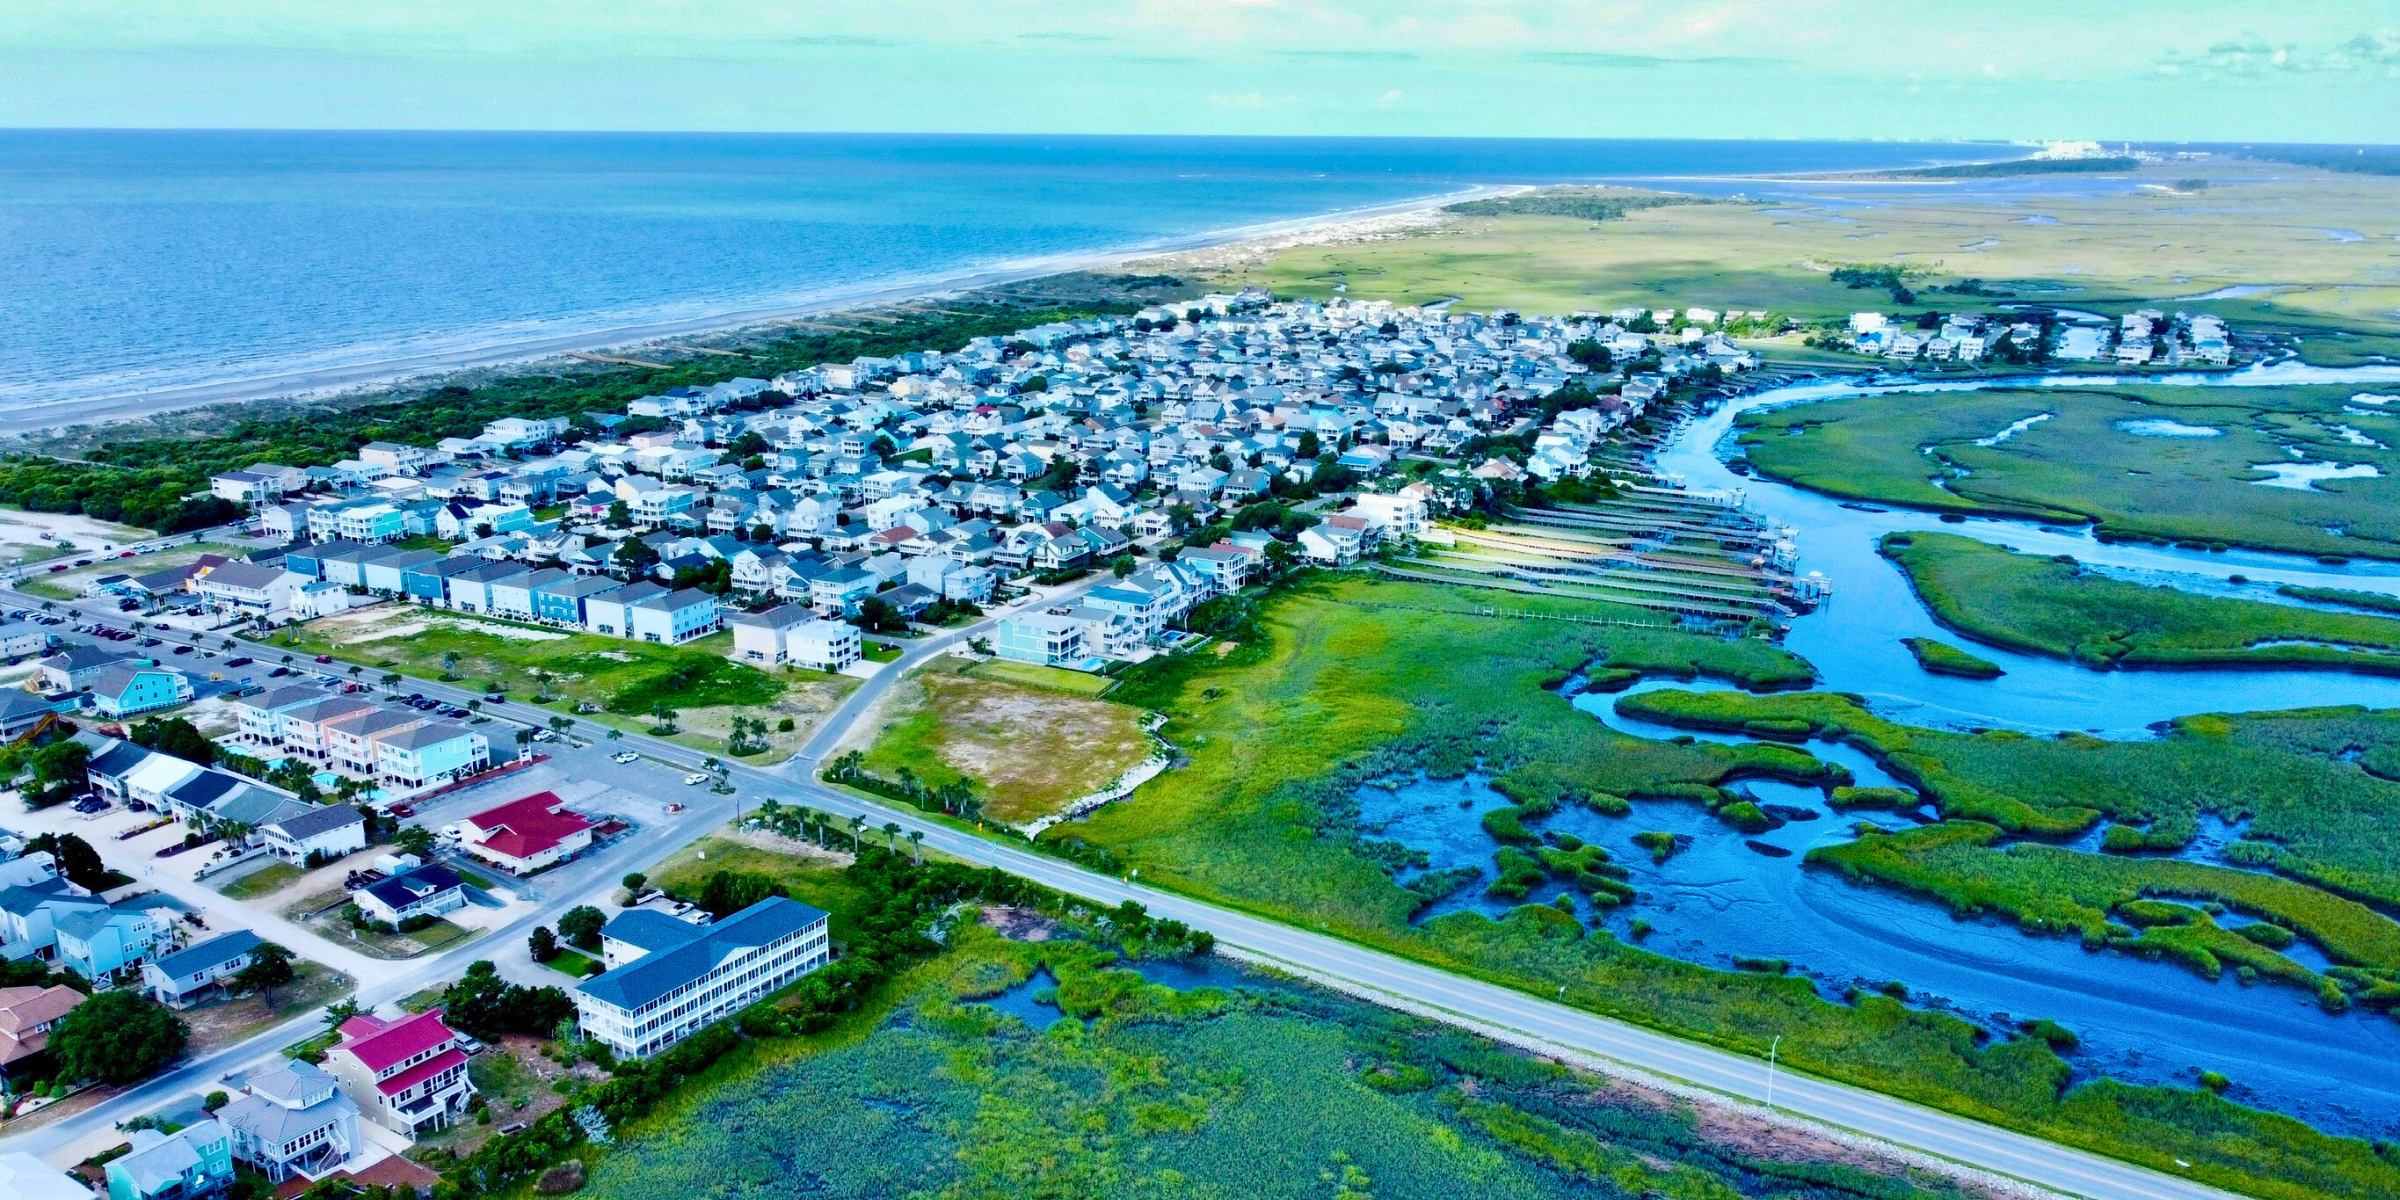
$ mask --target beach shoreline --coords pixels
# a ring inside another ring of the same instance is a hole
[[[1335,235],[1350,227],[1415,217],[1464,201],[1529,190],[1532,185],[1477,185],[1442,193],[1099,250],[1076,251],[815,292],[780,303],[671,321],[622,325],[215,382],[17,405],[0,416],[0,439],[130,423],[221,405],[265,401],[295,403],[330,400],[374,389],[432,382],[478,368],[531,365],[556,358],[634,352],[678,338],[737,333],[805,319],[916,301],[952,298],[974,291],[1083,271],[1099,271],[1179,254],[1263,241]]]

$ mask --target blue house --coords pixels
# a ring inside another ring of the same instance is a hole
[[[326,579],[324,561],[327,557],[354,552],[365,548],[354,542],[336,540],[288,550],[285,557],[285,568],[312,581]]]
[[[120,665],[104,669],[90,684],[93,706],[103,716],[114,719],[185,703],[195,698],[194,685],[181,673],[164,667]]]
[[[147,961],[165,943],[168,933],[165,923],[149,912],[135,909],[109,907],[62,913],[55,918],[56,944],[59,961],[89,981],[98,982]]]
[[[131,1151],[105,1165],[110,1200],[216,1200],[228,1194],[234,1179],[231,1133],[223,1123],[209,1118],[169,1135],[152,1129],[135,1130],[130,1136]]]
[[[532,590],[537,620],[580,627],[586,622],[586,602],[590,598],[616,589],[623,585],[605,576],[572,576],[540,584]]]

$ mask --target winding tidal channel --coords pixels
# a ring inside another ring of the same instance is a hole
[[[1803,867],[1808,849],[1849,839],[1860,820],[1898,828],[1910,815],[1831,812],[1818,789],[1752,780],[1737,786],[1764,803],[1817,813],[1755,837],[1734,831],[1693,804],[1638,801],[1631,817],[1609,819],[1569,805],[1544,825],[1602,845],[1631,870],[1640,899],[1602,917],[1622,937],[1643,920],[1648,949],[1725,968],[1739,958],[1784,959],[1832,998],[1851,986],[1905,983],[1912,1003],[1945,1009],[2000,1033],[2021,1019],[2050,1018],[2079,1033],[2083,1044],[2070,1057],[2080,1075],[2190,1087],[2203,1069],[2235,1080],[2229,1099],[2294,1115],[2330,1132],[2377,1137],[2400,1135],[2400,1020],[2364,1011],[2329,1016],[2295,988],[2205,980],[2180,965],[2082,949],[2075,939],[2027,936],[2000,919],[1956,921],[1939,905]],[[1926,511],[1866,511],[1768,479],[1739,477],[1724,466],[1736,415],[1757,408],[1900,390],[1969,390],[2019,381],[1985,383],[1806,383],[1743,396],[1686,423],[1657,455],[1657,467],[1695,490],[1740,489],[1755,514],[1797,529],[1802,571],[1822,571],[1836,586],[1833,602],[1795,622],[1784,643],[1818,668],[1824,688],[1862,694],[1885,717],[1933,727],[2087,731],[2114,738],[2154,737],[2153,724],[2183,714],[2349,704],[2400,708],[2400,678],[2321,670],[2100,671],[1969,642],[2008,673],[1990,681],[1927,674],[1898,640],[1912,635],[1961,640],[1938,627],[1875,543],[1892,530],[1948,529],[2034,553],[2066,553],[2116,575],[2269,601],[2275,584],[2291,583],[2400,594],[2400,563],[2322,565],[2311,559],[2243,551],[2215,553],[2099,543],[2088,531],[1988,519],[1948,525]],[[1428,852],[1430,868],[1490,864],[1493,845],[1477,824],[1483,811],[1509,802],[1474,777],[1362,789],[1361,819],[1372,833]],[[2280,365],[2223,375],[2151,377],[2143,382],[2233,387],[2310,383],[2388,384],[2400,380],[2400,366],[2332,370]],[[1615,730],[1652,739],[1686,734],[1617,715],[1612,694],[1582,693],[1573,702]],[[1860,750],[1811,741],[1810,752],[1848,766],[1862,786],[1896,784]],[[1685,835],[1690,845],[1660,865],[1631,840],[1641,830]],[[2236,832],[2212,822],[2183,854],[2212,864]],[[1497,916],[1510,906],[1470,887],[1423,915],[1473,908]],[[2313,969],[2328,965],[2304,943],[2294,948]],[[2226,581],[2237,572],[2256,582],[2244,589]],[[1693,685],[1652,681],[1636,689]]]

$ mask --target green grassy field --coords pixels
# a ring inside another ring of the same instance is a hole
[[[1260,282],[1283,294],[1328,298],[1340,284],[1351,298],[1422,302],[1456,295],[1470,310],[1502,306],[1549,314],[1628,305],[1757,309],[1817,320],[1890,305],[1887,295],[1830,283],[1833,264],[1902,262],[1928,270],[1927,284],[1973,278],[2018,297],[2113,313],[2142,303],[2204,294],[2230,284],[2285,284],[2268,293],[2218,301],[2177,300],[2176,307],[2303,334],[2303,354],[2330,363],[2390,350],[2400,329],[2393,276],[2400,180],[2230,162],[2147,166],[2133,177],[2158,184],[2193,175],[2211,179],[2204,201],[2158,189],[2080,199],[2015,195],[1972,181],[1917,187],[1827,180],[1810,193],[1833,203],[1719,204],[1649,209],[1599,223],[1560,216],[1472,216],[1406,236],[1333,245],[1299,246],[1213,268],[1214,285]],[[2336,241],[2327,228],[2360,231],[2363,241]],[[1224,255],[1202,255],[1195,269],[1207,274]]]
[[[1759,1194],[1825,1200],[1924,1200],[1960,1194],[1947,1181],[1744,1125],[1739,1145],[1683,1107],[1510,1052],[1474,1037],[1307,989],[1272,993],[1139,987],[1129,972],[1097,970],[1068,944],[1008,942],[970,925],[952,950],[888,988],[898,1019],[807,1040],[781,1061],[728,1077],[620,1141],[586,1190],[601,1199],[678,1195],[766,1196],[804,1172],[809,1194],[831,1197],[1085,1196],[1494,1199],[1643,1195],[1665,1200],[1734,1200]],[[1064,1021],[1042,1033],[972,1002],[1024,980],[1046,962],[1071,1006],[1108,996],[1095,1024]]]
[[[1828,494],[1942,510],[2077,523],[2092,520],[2108,533],[2325,555],[2400,558],[2400,454],[2384,448],[2400,443],[2400,413],[2388,415],[2350,403],[2357,387],[2199,388],[2125,384],[1852,397],[1743,414],[1741,441],[1760,472]],[[2319,480],[2310,490],[2260,485],[2271,476],[2251,464],[2292,462],[2295,448],[2314,461],[2373,466],[2380,477]],[[2216,430],[2215,436],[2143,436],[2137,422],[2170,422],[2191,431]],[[2049,417],[1989,447],[1975,444],[2040,413]],[[2360,446],[2344,429],[2380,444]]]
[[[966,668],[966,674],[979,678],[1094,697],[1101,696],[1115,687],[1118,681],[1108,676],[993,658]]]
[[[1101,790],[1154,754],[1155,742],[1143,729],[1146,714],[1138,708],[1092,698],[1092,689],[1060,690],[1043,674],[1030,686],[1018,684],[1016,672],[989,672],[990,662],[963,669],[946,659],[897,684],[879,727],[857,731],[866,744],[864,768],[882,779],[899,779],[902,771],[935,788],[964,778],[985,798],[983,811],[995,819],[1019,825],[1059,812],[1073,800]],[[1078,680],[1094,677],[1059,671]]]
[[[216,889],[222,894],[237,900],[248,900],[270,895],[298,880],[303,874],[301,869],[288,863],[275,862],[224,884]]]
[[[1722,800],[1714,785],[1750,772],[1824,778],[1821,763],[1775,746],[1650,741],[1616,734],[1544,689],[1584,666],[1684,673],[1697,669],[1763,684],[1797,680],[1799,664],[1771,646],[1679,634],[1471,616],[1439,585],[1320,581],[1267,606],[1260,633],[1234,654],[1166,660],[1131,673],[1122,697],[1171,714],[1165,735],[1193,758],[1124,801],[1049,834],[1105,846],[1155,882],[1607,1014],[1764,1057],[1771,1030],[1791,1066],[2167,1169],[2182,1158],[2198,1176],[2265,1197],[2366,1196],[2400,1184],[2400,1171],[2357,1141],[2328,1138],[2287,1119],[2227,1105],[2212,1094],[2096,1081],[2069,1088],[2069,1066],[2037,1038],[1984,1046],[1969,1023],[1870,994],[1828,1003],[1802,978],[1715,970],[1642,950],[1544,904],[1525,905],[1497,921],[1469,911],[1411,925],[1420,897],[1394,884],[1360,834],[1354,796],[1363,783],[1421,767],[1448,776],[1477,765],[1521,804],[1594,803],[1632,794]],[[2298,753],[2255,726],[2195,727],[2173,760],[2099,762],[2091,749],[2079,774],[2048,760],[2001,761],[2055,788],[2114,787],[2113,808],[2190,821],[2204,795],[2256,809],[2262,836],[2291,839],[2267,852],[2300,868],[2400,884],[2389,830],[2400,790],[2331,755]],[[1709,693],[1742,718],[1811,713],[1836,696]],[[2077,829],[2099,818],[2090,807],[2059,815],[1986,782],[1973,784],[2023,813]],[[2242,792],[2153,789],[2171,768],[2246,781]],[[1945,805],[1970,785],[1933,770]],[[1546,603],[1597,616],[1606,606]],[[2329,725],[2293,737],[2332,738]],[[1786,736],[1815,726],[1786,720]]]
[[[675,741],[707,752],[725,753],[734,715],[768,721],[768,751],[746,760],[756,763],[779,761],[798,747],[823,717],[860,685],[858,678],[797,670],[769,673],[727,658],[732,634],[723,631],[678,647],[537,627],[409,606],[383,605],[328,617],[263,637],[264,652],[292,655],[297,660],[323,654],[368,667],[368,680],[380,669],[439,679],[451,660],[454,674],[467,686],[495,684],[505,689],[510,705],[565,715],[590,736],[589,722],[634,731],[650,731],[652,705],[663,704],[677,712]]]
[[[2319,666],[2400,674],[2400,619],[2195,594],[2171,587],[2130,583],[2090,571],[2073,562],[2024,554],[1966,537],[1939,533],[1889,534],[1882,551],[1906,573],[1921,600],[1942,624],[1985,642],[2065,658],[2096,668],[2168,668],[2204,665]]]

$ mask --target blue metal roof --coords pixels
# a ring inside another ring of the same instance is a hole
[[[635,961],[581,983],[578,991],[625,1010],[634,1010],[709,975],[729,954],[774,942],[827,920],[827,913],[784,897],[771,897],[706,926],[690,926],[669,918],[621,924],[636,913],[621,914],[603,933],[642,945],[653,939],[663,943],[675,935],[665,924],[679,925],[688,931],[679,944],[651,950]],[[622,937],[628,930],[637,936]]]

